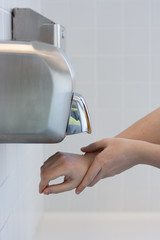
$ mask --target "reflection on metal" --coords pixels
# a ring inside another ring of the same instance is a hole
[[[73,97],[72,99],[70,115],[68,124],[66,134],[69,135],[78,133],[85,132],[91,133],[91,130],[90,117],[86,103],[84,99],[81,95],[77,93],[73,93]]]

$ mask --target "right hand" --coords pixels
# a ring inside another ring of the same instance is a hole
[[[141,157],[141,155],[139,149],[140,149],[146,144],[141,141],[119,138],[107,138],[94,143],[93,143],[88,146],[81,149],[84,152],[88,154],[95,152],[98,153],[88,170],[85,176],[79,186],[77,187],[76,192],[78,194],[84,190],[87,186],[94,186],[100,179],[113,176],[118,174],[140,163]]]

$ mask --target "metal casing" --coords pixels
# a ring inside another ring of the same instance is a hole
[[[22,142],[29,143],[34,142],[38,143],[52,142],[54,143],[62,141],[65,136],[67,123],[70,109],[72,94],[72,86],[73,72],[69,61],[61,50],[52,45],[39,42],[0,42],[0,115],[0,143],[15,142],[19,143]]]
[[[36,12],[31,9],[27,8],[14,8],[12,11],[12,40],[15,41],[28,41],[26,42],[34,41],[38,41],[47,43],[52,44],[56,47],[63,49],[64,52],[65,50],[65,29],[62,25],[58,24]]]

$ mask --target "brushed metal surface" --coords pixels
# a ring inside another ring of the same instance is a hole
[[[54,22],[51,20],[32,10],[33,9],[25,8],[14,8],[12,11],[12,31],[13,37],[12,37],[14,41],[42,41],[41,37],[43,37],[43,35],[41,35],[41,27],[47,25],[54,25]],[[54,36],[52,35],[50,35],[50,31],[48,31],[48,35],[47,37],[47,32],[45,32],[46,36],[45,37],[46,43],[54,44]]]
[[[15,41],[38,41],[47,43],[52,44],[56,47],[63,49],[64,52],[65,50],[65,28],[61,25],[56,23],[31,9],[27,8],[14,8],[12,11],[12,39]]]
[[[67,58],[61,50],[49,44],[37,42],[0,42],[0,124],[0,142],[24,142],[28,143],[33,142],[40,143],[51,142],[55,143],[62,141],[65,136],[68,118],[70,111],[70,107],[72,95],[72,85],[73,73],[71,65]]]

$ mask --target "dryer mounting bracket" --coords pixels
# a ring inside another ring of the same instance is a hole
[[[63,26],[54,22],[29,8],[14,8],[12,11],[12,40],[15,41],[39,41],[51,44],[59,48],[65,49],[65,30]]]

